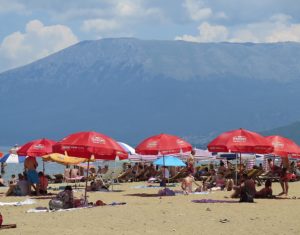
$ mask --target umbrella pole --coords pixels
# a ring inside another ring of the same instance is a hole
[[[43,158],[43,174],[45,177],[45,163]]]
[[[242,176],[241,178],[242,174],[242,170],[241,172],[242,168],[242,163],[241,154],[243,153],[240,153],[240,165],[239,169],[240,173],[240,179],[239,183],[241,186],[241,180]]]
[[[234,171],[236,171],[235,175],[236,179],[236,185],[240,185],[238,183],[238,171],[237,167],[238,169],[237,164],[237,160],[238,162],[237,157],[237,153],[236,156],[236,170]]]
[[[166,190],[166,184],[165,171],[165,159],[163,154],[163,174],[164,186]]]
[[[86,175],[85,190],[85,196],[84,194],[85,203],[86,205],[87,199],[87,188],[89,173],[90,159],[88,161],[87,174]]]

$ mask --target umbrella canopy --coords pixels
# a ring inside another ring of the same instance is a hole
[[[76,165],[80,163],[86,162],[88,160],[85,158],[78,158],[72,157],[65,155],[57,153],[53,153],[48,155],[43,156],[43,159],[46,161],[50,161],[55,162],[60,164],[69,165]]]
[[[90,159],[92,158],[92,155],[95,159],[110,160],[114,160],[117,156],[121,159],[125,159],[128,158],[128,154],[115,140],[109,137],[102,134],[95,132],[92,131],[88,132],[80,132],[72,134],[64,138],[60,141],[56,143],[53,147],[54,152],[63,154],[67,153],[70,156],[74,157],[78,157]]]
[[[16,154],[15,154],[7,153],[9,154],[5,154],[1,159],[0,157],[0,163],[24,163],[26,156],[20,156]]]
[[[233,130],[228,132],[224,132],[213,140],[208,144],[208,150],[211,152],[228,152],[249,153],[261,153],[259,154],[269,153],[273,152],[273,146],[262,136],[257,133],[246,130],[241,128],[242,129]]]
[[[136,147],[136,151],[138,154],[147,155],[156,155],[161,154],[163,155],[180,153],[189,152],[193,149],[192,148],[191,144],[176,136],[165,134],[160,134],[158,135],[152,136],[144,140]]]
[[[153,162],[153,164],[161,166],[186,166],[186,164],[181,160],[173,156],[166,156],[161,158],[160,158]]]
[[[135,154],[135,149],[127,144],[122,142],[118,142],[118,143],[127,153],[131,155]]]
[[[274,149],[275,150],[271,153],[277,156],[286,157],[290,156],[291,157],[296,157],[296,158],[300,157],[300,149],[298,145],[296,143],[289,139],[281,136],[275,135],[277,136],[270,136],[266,137],[267,141],[273,145]]]
[[[40,156],[43,156],[52,153],[52,147],[55,143],[55,141],[43,138],[43,139],[34,140],[27,143],[22,146],[17,150],[17,154],[21,156],[42,157]]]

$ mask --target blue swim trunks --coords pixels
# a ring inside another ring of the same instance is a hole
[[[27,176],[29,183],[33,184],[37,184],[39,183],[39,179],[38,174],[35,170],[28,170],[27,172]]]

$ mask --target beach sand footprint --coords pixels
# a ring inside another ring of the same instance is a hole
[[[225,218],[226,219],[220,219],[219,222],[223,223],[227,223],[231,221],[229,220]]]

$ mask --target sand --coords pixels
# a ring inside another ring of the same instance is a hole
[[[132,187],[138,185],[144,185],[144,182],[122,184],[114,187],[120,192],[98,192],[88,193],[90,201],[94,202],[99,199],[107,203],[116,202],[126,202],[126,205],[112,206],[106,206],[65,212],[45,213],[25,213],[28,209],[40,206],[47,206],[49,200],[43,199],[32,205],[17,206],[0,206],[0,211],[4,217],[4,224],[11,223],[17,223],[17,229],[0,230],[0,234],[8,235],[13,234],[75,234],[165,234],[259,234],[300,234],[300,199],[286,199],[282,200],[266,199],[256,199],[254,203],[237,203],[233,204],[209,203],[201,204],[192,203],[191,200],[208,198],[213,199],[224,199],[224,196],[229,196],[231,192],[213,192],[207,195],[180,195],[172,197],[158,197],[153,195],[159,190],[154,188],[138,189]],[[290,195],[300,197],[300,182],[290,183]],[[0,197],[1,202],[23,201],[27,197]],[[278,183],[273,183],[273,190],[275,194],[280,192],[280,187]],[[80,196],[82,192],[75,192],[76,196]],[[3,187],[0,192],[4,192]]]

